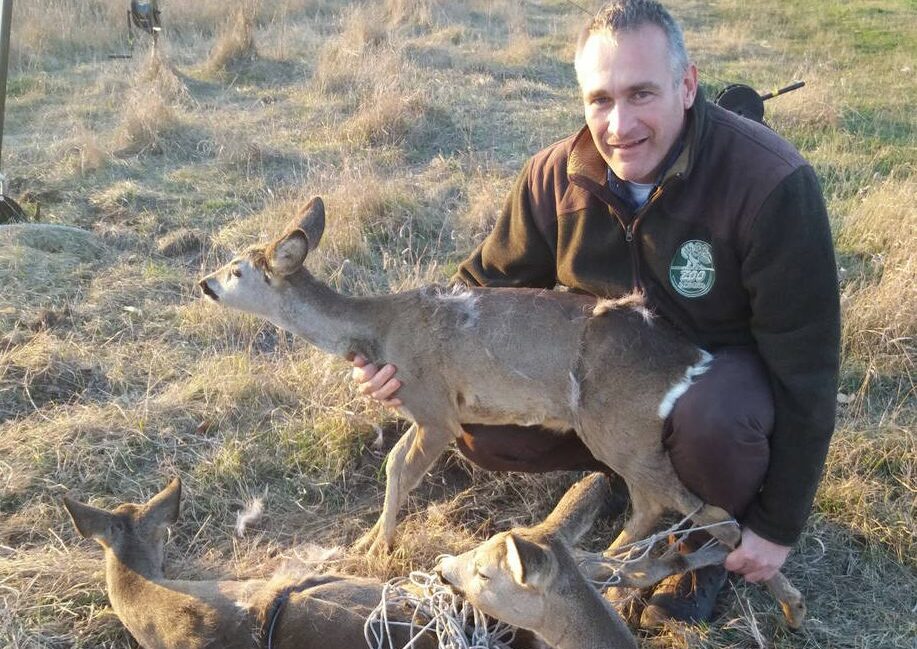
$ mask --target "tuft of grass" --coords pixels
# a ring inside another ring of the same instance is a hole
[[[109,388],[104,372],[84,349],[65,342],[45,331],[40,331],[26,343],[6,350],[0,354],[0,364],[4,368],[0,376],[0,421],[33,412],[47,406],[101,397],[107,393]]]
[[[913,373],[917,350],[917,288],[912,280],[917,269],[917,259],[909,242],[917,239],[917,211],[912,206],[917,196],[917,181],[912,177],[898,178],[892,177],[862,189],[838,234],[838,247],[844,253],[865,261],[872,277],[859,277],[848,281],[843,294],[844,312],[844,349],[846,358],[868,364],[880,372],[894,371],[909,377],[910,387],[914,388]]]
[[[175,142],[182,128],[182,123],[173,105],[154,87],[138,87],[128,99],[122,118],[122,123],[115,140],[116,149],[115,155],[123,157],[145,153],[161,154],[169,143]]]
[[[253,61],[257,56],[254,35],[254,25],[257,3],[253,2],[244,2],[239,5],[230,19],[224,23],[215,45],[206,64],[207,69],[212,72],[219,72]]]
[[[403,144],[412,136],[419,137],[425,126],[428,108],[419,93],[407,94],[399,89],[379,86],[374,89],[373,94],[365,99],[357,108],[354,115],[341,126],[351,143],[356,146],[397,146]]]
[[[80,138],[78,143],[71,146],[69,152],[72,156],[72,166],[74,173],[84,176],[95,173],[106,167],[109,162],[109,154],[99,143],[97,139],[91,134],[87,134]]]
[[[444,3],[440,0],[385,0],[384,5],[389,24],[395,26],[433,27],[442,16],[444,9]]]
[[[889,549],[901,564],[912,567],[917,566],[917,543],[912,532],[917,521],[917,509],[914,502],[914,494],[917,482],[917,440],[912,427],[885,426],[874,430],[865,431],[847,428],[839,430],[830,451],[826,469],[826,478],[822,484],[818,500],[818,511],[852,530],[858,540],[873,552]]]

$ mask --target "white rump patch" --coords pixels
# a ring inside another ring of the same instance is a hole
[[[668,417],[677,401],[688,389],[692,384],[695,377],[699,376],[707,371],[713,358],[711,354],[703,350],[699,350],[700,356],[700,360],[694,365],[688,367],[683,378],[673,386],[666,394],[659,405],[657,413],[661,420]]]

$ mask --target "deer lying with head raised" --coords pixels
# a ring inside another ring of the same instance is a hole
[[[636,649],[637,643],[622,618],[581,573],[571,547],[589,529],[607,494],[607,483],[603,475],[595,473],[580,481],[568,491],[545,521],[533,527],[517,528],[497,534],[479,546],[461,555],[442,559],[437,567],[440,577],[471,604],[488,615],[518,627],[532,631],[554,649]]]
[[[571,293],[529,289],[468,289],[454,291],[434,286],[388,295],[356,297],[341,295],[311,275],[303,266],[308,254],[317,247],[325,228],[324,206],[317,196],[291,221],[283,235],[268,244],[252,247],[200,282],[203,293],[213,302],[259,316],[329,352],[349,359],[358,353],[374,363],[395,363],[403,385],[399,392],[402,414],[416,423],[396,444],[388,456],[385,500],[381,517],[363,541],[373,549],[392,544],[398,512],[413,489],[454,439],[462,435],[462,424],[539,425],[561,431],[573,429],[596,458],[624,478],[631,494],[632,514],[611,548],[645,537],[656,526],[664,510],[676,510],[703,526],[732,520],[725,510],[704,503],[681,483],[661,442],[661,423],[692,375],[702,372],[710,357],[662,322],[652,322],[642,304],[626,299],[613,303]],[[778,588],[790,601],[790,624],[801,625],[802,599],[780,574]],[[710,532],[731,548],[741,539],[737,524],[717,526]]]
[[[366,645],[363,623],[380,600],[383,585],[376,580],[331,574],[236,581],[194,581],[165,579],[163,567],[165,529],[178,518],[181,487],[177,478],[144,505],[123,504],[111,511],[95,508],[65,496],[64,503],[80,535],[97,540],[105,550],[107,590],[111,604],[121,621],[144,649],[353,649]],[[394,628],[395,646],[402,647],[411,637],[399,628]],[[434,638],[421,638],[417,646],[432,649],[437,645]]]

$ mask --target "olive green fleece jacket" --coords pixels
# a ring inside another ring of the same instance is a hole
[[[526,163],[492,232],[460,267],[455,279],[471,286],[555,287],[559,285],[607,298],[642,289],[650,305],[700,346],[712,351],[724,346],[754,344],[768,369],[776,407],[769,467],[761,490],[741,521],[765,539],[789,546],[797,541],[810,511],[834,426],[840,338],[839,297],[832,238],[822,194],[815,173],[794,148],[769,129],[706,102],[700,93],[685,120],[684,146],[644,206],[634,212],[608,188],[607,168],[586,128],[538,153]]]

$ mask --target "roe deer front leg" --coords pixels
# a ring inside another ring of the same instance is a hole
[[[778,572],[775,576],[765,581],[765,585],[774,598],[779,602],[783,613],[789,627],[795,630],[801,628],[805,620],[807,609],[804,599],[799,590],[795,588],[789,580],[782,572]]]
[[[414,489],[455,437],[446,425],[424,426],[414,423],[397,442],[388,455],[386,461],[386,489],[382,513],[374,526],[355,543],[354,548],[357,552],[367,551],[372,554],[390,549],[393,541],[399,511],[406,501],[409,493]]]

